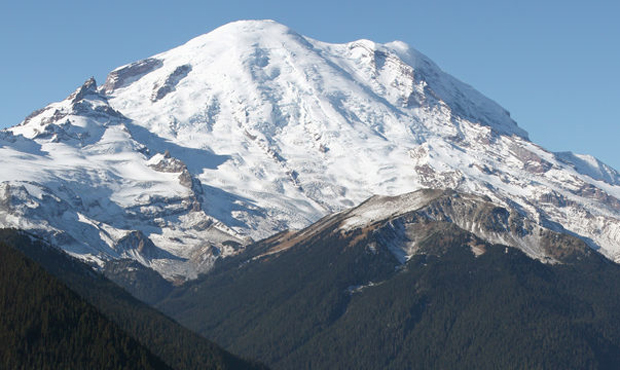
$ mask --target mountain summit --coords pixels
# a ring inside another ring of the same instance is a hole
[[[612,260],[620,261],[620,174],[591,156],[550,152],[529,141],[527,133],[516,125],[507,111],[469,86],[442,71],[434,62],[401,41],[381,44],[364,39],[344,44],[330,44],[307,38],[274,21],[242,21],[230,23],[174,49],[113,70],[99,88],[92,78],[67,98],[30,114],[23,122],[0,133],[0,153],[5,170],[0,176],[0,226],[30,229],[71,254],[101,266],[128,257],[154,269],[169,279],[186,279],[208,270],[217,258],[234,254],[250,242],[283,230],[302,228],[326,215],[358,204],[373,195],[398,195],[423,188],[450,189],[479,196],[517,212],[543,228],[576,236]],[[533,258],[549,259],[542,249],[519,246]]]

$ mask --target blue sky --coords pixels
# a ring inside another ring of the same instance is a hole
[[[65,97],[92,75],[101,83],[109,71],[119,66],[171,48],[231,21],[242,19],[274,19],[305,35],[327,42],[346,42],[364,38],[380,42],[402,40],[429,56],[445,71],[468,83],[509,110],[518,124],[529,132],[532,140],[550,150],[591,154],[620,170],[620,119],[617,112],[620,102],[620,1],[530,1],[434,0],[418,1],[291,1],[170,1],[112,0],[97,2],[75,1],[6,1],[0,3],[0,128],[17,124],[32,111]]]

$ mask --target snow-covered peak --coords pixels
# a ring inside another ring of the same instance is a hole
[[[234,62],[245,54],[251,54],[256,50],[262,48],[273,48],[284,47],[298,42],[305,39],[287,27],[272,20],[243,20],[229,23],[203,35],[194,38],[182,45],[165,52],[140,61],[119,67],[111,72],[103,88],[104,92],[109,93],[134,81],[146,74],[154,71],[162,67],[164,63],[193,66],[212,63],[216,59],[223,59]],[[233,67],[232,65],[220,72],[224,73]],[[119,78],[120,74],[124,78]]]
[[[260,132],[267,134],[288,123],[281,120],[274,122],[274,118],[281,118],[278,111],[274,117],[272,106],[280,101],[289,106],[300,105],[293,100],[300,96],[314,96],[318,104],[335,107],[337,118],[323,107],[291,107],[289,116],[301,116],[304,109],[313,113],[309,118],[316,122],[336,120],[348,124],[385,120],[387,115],[416,115],[413,110],[421,108],[447,108],[452,116],[486,126],[500,134],[527,137],[527,133],[516,125],[505,110],[467,85],[446,74],[427,57],[400,41],[382,44],[365,39],[343,44],[329,44],[302,36],[284,25],[268,20],[233,22],[192,40],[181,46],[132,64],[121,67],[112,72],[102,89],[117,101],[124,101],[118,108],[124,111],[152,117],[155,111],[169,112],[178,119],[179,114],[170,110],[182,110],[186,120],[201,114],[205,106],[223,108],[222,99],[233,104],[229,108],[234,111],[243,110],[234,103],[240,104],[261,123]],[[348,103],[355,106],[368,105],[364,110],[369,117],[350,116],[341,112],[338,105]],[[148,127],[161,132],[165,115]],[[377,127],[383,131],[389,123]],[[135,99],[149,104],[135,104]],[[192,98],[191,108],[185,103]],[[451,124],[457,132],[458,124]]]
[[[64,100],[60,102],[54,103],[34,112],[18,125],[6,130],[11,133],[31,139],[38,138],[53,141],[72,141],[78,145],[94,142],[103,134],[104,126],[125,120],[124,116],[110,106],[106,97],[99,93],[95,79],[91,77],[81,86]]]
[[[216,257],[235,253],[243,244],[289,228],[302,229],[325,215],[352,207],[374,195],[395,196],[423,188],[450,189],[479,196],[521,213],[553,231],[573,233],[615,261],[620,259],[620,176],[616,171],[588,156],[551,153],[529,141],[526,132],[517,126],[507,111],[469,86],[446,73],[424,55],[399,40],[383,44],[364,39],[338,45],[307,38],[274,21],[241,21],[228,24],[178,47],[113,70],[99,89],[92,78],[62,102],[51,104],[0,135],[0,155],[7,170],[0,177],[7,190],[0,194],[0,225],[26,228],[59,241],[72,253],[105,262],[106,258],[133,258],[155,268],[167,277],[192,276],[208,268]],[[137,253],[145,249],[120,247],[126,235],[139,235],[142,244],[162,249],[148,256]],[[375,213],[384,218],[386,198],[373,198],[364,206],[373,206],[356,223]],[[402,197],[394,201],[416,206],[418,199]]]
[[[188,42],[183,46],[194,48],[201,48],[214,43],[224,43],[227,41],[232,41],[231,47],[236,47],[241,48],[256,44],[266,45],[278,43],[291,38],[296,39],[303,37],[288,27],[273,20],[265,19],[267,20],[241,20],[228,23],[215,29],[206,34],[196,37]]]

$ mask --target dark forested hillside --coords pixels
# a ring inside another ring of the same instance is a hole
[[[431,223],[419,247],[422,252],[401,266],[393,256],[372,234],[344,236],[327,230],[279,253],[246,260],[230,260],[210,275],[179,288],[159,307],[186,325],[215,340],[236,353],[251,356],[279,369],[405,369],[409,368],[534,369],[620,369],[620,268],[596,254],[585,254],[572,264],[544,264],[528,257],[517,249],[491,245],[448,223]],[[477,257],[471,251],[472,242],[487,252]],[[268,241],[255,247],[259,254],[270,248]]]
[[[44,270],[37,264],[4,243],[0,242],[0,367],[4,369],[169,369],[164,363],[113,323],[103,316],[93,307]]]
[[[69,257],[65,253],[50,247],[46,244],[20,232],[0,229],[0,241],[17,249],[42,266],[95,307],[99,311],[172,368],[179,369],[261,369],[265,366],[238,358],[209,341],[186,329],[167,317],[134,298],[125,291],[99,274],[93,272],[91,268]],[[18,306],[10,306],[18,310]]]

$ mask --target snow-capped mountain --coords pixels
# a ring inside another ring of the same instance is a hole
[[[216,258],[236,253],[245,244],[288,228],[300,229],[326,215],[357,205],[374,194],[397,195],[423,188],[448,188],[489,198],[494,203],[514,209],[543,228],[578,236],[610,259],[620,261],[620,174],[591,156],[568,153],[552,153],[531,142],[503,108],[445,72],[425,56],[400,41],[380,45],[364,39],[344,44],[330,44],[307,38],[274,21],[241,21],[228,24],[174,49],[113,70],[100,88],[92,78],[66,99],[35,112],[18,125],[1,132],[0,154],[4,170],[0,176],[0,226],[28,229],[43,236],[75,256],[103,265],[109,259],[132,258],[170,278],[191,278],[208,269]],[[519,244],[532,258],[552,259],[543,249]]]

